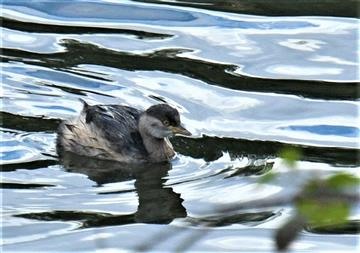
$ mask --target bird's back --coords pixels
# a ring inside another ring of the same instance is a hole
[[[84,103],[84,107],[79,117],[75,119],[63,122],[60,127],[57,142],[58,151],[68,151],[76,153],[80,155],[89,156],[105,159],[117,160],[124,162],[129,162],[140,161],[146,159],[147,152],[143,144],[141,136],[138,130],[138,123],[141,111],[127,106],[115,105],[100,105],[90,106]]]

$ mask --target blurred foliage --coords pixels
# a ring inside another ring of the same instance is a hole
[[[275,242],[279,251],[286,250],[289,246],[305,228],[316,228],[318,231],[336,229],[338,233],[341,228],[349,230],[349,218],[351,206],[359,200],[358,191],[357,190],[355,195],[351,193],[354,189],[359,190],[360,178],[350,174],[342,172],[338,172],[326,178],[315,177],[305,183],[303,187],[293,200],[295,211],[293,216],[284,224],[278,229],[275,235]],[[303,152],[299,147],[291,146],[281,148],[278,154],[286,168],[291,169],[296,169],[297,162],[303,158]],[[279,174],[270,170],[259,178],[258,183],[268,183],[276,179]],[[355,231],[353,228],[351,231]]]
[[[358,186],[360,182],[360,178],[356,177],[353,175],[348,174],[344,173],[338,173],[334,175],[325,180],[326,185],[329,187],[340,190],[344,190],[344,188],[352,187],[354,186]]]
[[[291,243],[295,240],[298,235],[303,229],[306,223],[305,219],[301,216],[297,215],[295,215],[278,229],[275,235],[275,240],[277,247],[278,251],[283,251],[287,249]]]
[[[318,226],[323,226],[337,224],[341,224],[345,223],[350,212],[350,205],[345,201],[339,202],[331,201],[327,202],[314,200],[310,199],[306,199],[302,201],[299,201],[296,205],[297,210],[302,216],[306,218],[307,223],[314,224]]]
[[[295,168],[296,166],[297,161],[301,159],[302,153],[300,149],[294,146],[290,147],[286,147],[281,150],[279,154],[279,157],[282,158],[284,163],[290,168]]]
[[[352,194],[350,190],[359,189],[360,180],[357,176],[342,172],[338,172],[324,179],[316,177],[308,181],[303,187],[297,196],[293,200],[295,211],[294,215],[276,232],[275,237],[277,248],[280,251],[286,250],[289,246],[297,237],[301,231],[308,227],[314,227],[321,230],[322,227],[329,228],[348,227],[350,211],[352,205],[357,202],[359,198],[358,194]],[[296,168],[296,163],[302,158],[302,151],[298,148],[290,147],[280,150],[279,155],[286,166],[290,169]],[[273,172],[269,172],[260,178],[259,183],[265,183],[274,179],[278,175]]]
[[[297,161],[302,157],[302,152],[300,148],[293,146],[287,146],[281,148],[278,155],[282,160],[285,165],[289,168],[295,168],[296,166]],[[269,170],[265,171],[266,173],[261,176],[257,182],[261,184],[268,183],[273,180],[275,180],[278,174],[272,171],[272,165]]]

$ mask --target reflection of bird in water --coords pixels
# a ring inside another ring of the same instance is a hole
[[[72,153],[67,152],[61,157],[61,161],[67,171],[71,172],[80,173],[87,175],[89,179],[96,182],[100,186],[104,184],[125,181],[135,180],[134,187],[138,197],[138,208],[136,212],[131,214],[121,215],[110,214],[104,215],[90,215],[91,219],[84,221],[83,227],[88,227],[114,225],[137,223],[154,223],[165,224],[169,223],[176,218],[182,218],[187,216],[186,210],[182,204],[183,200],[179,194],[173,191],[170,186],[164,186],[168,172],[172,167],[171,163],[166,162],[160,163],[148,163],[134,164],[122,163],[115,161],[95,159],[91,158],[85,159]],[[100,194],[109,194],[114,195],[125,194],[129,191],[114,191],[112,192],[103,192]]]
[[[84,107],[80,115],[76,119],[65,121],[60,125],[57,140],[57,150],[61,155],[64,151],[75,153],[79,155],[92,157],[101,159],[114,160],[127,163],[146,162],[158,162],[169,161],[175,154],[171,144],[167,138],[173,134],[192,135],[181,125],[180,116],[177,110],[166,104],[160,104],[149,107],[146,111],[141,111],[130,107],[118,105],[97,105],[91,106],[84,102]]]

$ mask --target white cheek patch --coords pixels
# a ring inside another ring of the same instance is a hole
[[[148,116],[146,120],[147,122],[145,123],[146,125],[147,130],[150,135],[156,138],[164,138],[169,136],[173,133],[166,127],[165,127],[161,121],[153,117],[149,116]]]

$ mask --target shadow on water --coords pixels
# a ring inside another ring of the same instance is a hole
[[[139,39],[145,39],[149,40],[154,39],[163,39],[168,38],[173,36],[171,35],[154,33],[136,30],[122,29],[109,28],[99,27],[91,27],[73,26],[68,26],[41,24],[37,23],[37,24],[5,18],[0,18],[0,22],[3,27],[20,31],[29,32],[45,33],[70,34],[82,34],[103,33],[119,34],[132,35]]]
[[[248,157],[254,156],[258,159],[265,159],[270,157],[274,158],[278,156],[279,152],[285,148],[294,147],[299,147],[302,151],[302,160],[307,161],[325,163],[335,166],[344,166],[355,167],[360,165],[360,162],[358,158],[359,152],[357,149],[318,147],[311,146],[293,145],[279,142],[255,140],[246,140],[242,139],[214,137],[204,135],[200,138],[190,138],[178,137],[174,138],[172,142],[175,148],[179,153],[196,158],[202,158],[207,161],[213,161],[222,156],[224,152],[228,152],[232,158],[247,156]]]
[[[207,162],[216,160],[222,156],[224,152],[229,153],[231,158],[246,157],[259,159],[276,158],[280,151],[287,147],[295,146],[301,148],[302,152],[302,160],[329,164],[333,166],[340,166],[355,167],[360,165],[359,152],[357,149],[328,147],[304,146],[271,141],[251,140],[210,136],[203,135],[197,138],[189,138],[178,136],[171,139],[172,144],[177,152],[183,155],[206,160]],[[37,131],[56,132],[60,119],[51,119],[40,117],[33,117],[17,115],[0,111],[1,127],[8,129],[14,129],[28,132]],[[11,171],[20,168],[35,169],[59,163],[55,160],[42,160],[24,164],[20,163],[4,165],[0,167],[2,171]],[[260,168],[262,172],[266,168]],[[253,169],[250,173],[254,173]],[[246,173],[246,170],[241,173]]]
[[[176,56],[190,50],[175,48],[158,50],[154,52],[141,54],[136,54],[125,52],[121,52],[99,47],[93,44],[80,42],[72,39],[66,39],[60,44],[66,48],[66,52],[50,53],[52,54],[28,52],[15,49],[2,49],[1,61],[8,62],[14,60],[28,64],[54,68],[70,73],[72,68],[82,64],[92,64],[105,66],[134,71],[137,70],[156,70],[173,73],[180,74],[201,80],[211,85],[215,85],[236,90],[264,92],[299,95],[303,97],[341,100],[346,99],[353,100],[359,97],[357,82],[349,82],[336,85],[332,82],[282,79],[269,79],[236,75],[230,73],[237,68],[232,65],[212,63]]]
[[[241,224],[251,226],[255,226],[275,218],[281,214],[276,212],[270,211],[263,211],[261,212],[252,212],[232,214],[226,213],[210,216],[195,218],[189,217],[186,221],[193,226],[219,227],[227,226],[235,224]]]
[[[22,183],[0,183],[0,189],[34,189],[46,187],[53,187],[56,185],[46,184],[40,184]]]
[[[7,112],[0,112],[0,127],[10,129],[14,129],[23,131],[34,132],[32,131],[41,132],[54,132],[57,128],[61,121],[61,120],[57,119],[53,119],[41,117],[36,117],[38,118],[32,117],[19,115],[15,115]]]
[[[319,0],[315,1],[311,0],[299,0],[295,1],[281,0],[277,0],[275,5],[273,1],[261,0],[229,0],[225,1],[217,0],[199,0],[195,1],[191,0],[180,0],[182,1],[174,0],[134,0],[140,2],[162,4],[178,6],[193,7],[200,9],[214,10],[218,11],[227,12],[258,15],[275,16],[331,16],[354,17],[358,17],[359,2],[355,0],[340,1],[338,0]]]
[[[18,169],[22,169],[26,168],[28,170],[33,170],[41,168],[44,168],[53,165],[58,164],[58,161],[49,159],[50,160],[41,160],[29,162],[20,163],[8,164],[4,164],[0,166],[0,171],[4,171],[2,172],[9,171],[14,171]]]

